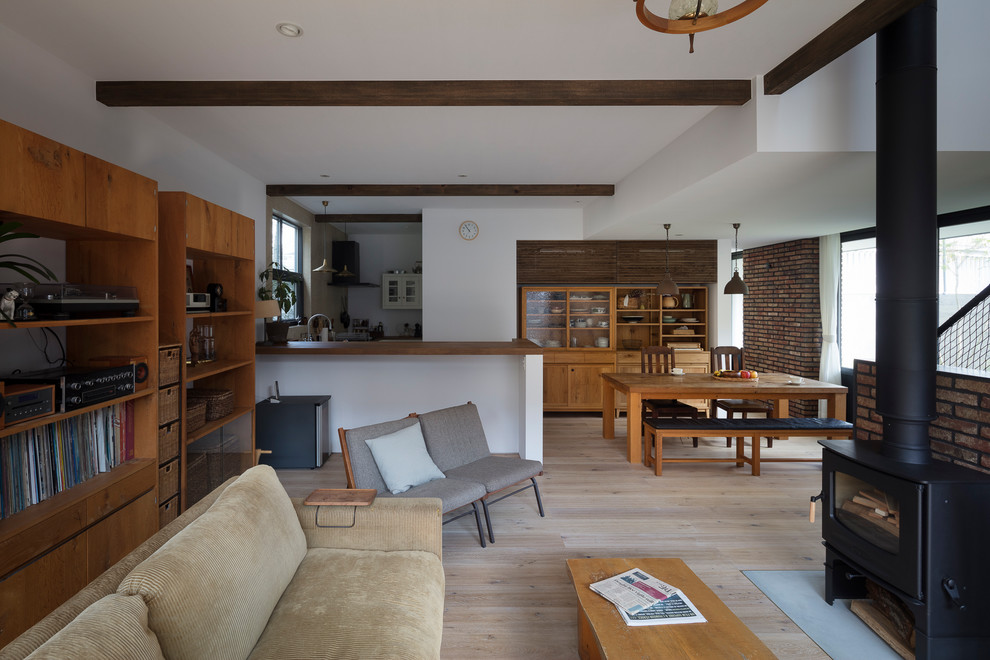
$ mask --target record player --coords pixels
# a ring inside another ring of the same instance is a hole
[[[19,306],[29,306],[39,318],[64,319],[106,316],[134,316],[140,306],[135,287],[91,284],[51,283],[19,284],[0,284],[0,290],[11,288],[19,291],[22,296],[16,301]]]

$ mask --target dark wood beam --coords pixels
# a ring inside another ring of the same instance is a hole
[[[519,185],[486,184],[384,185],[284,184],[273,184],[266,187],[267,195],[275,197],[300,196],[340,197],[360,196],[367,197],[400,196],[418,197],[423,196],[614,196],[614,184],[575,184]]]
[[[782,62],[764,76],[764,93],[768,95],[781,94],[827,65],[912,9],[921,4],[925,0],[864,0],[863,2]]]
[[[693,106],[742,105],[751,98],[751,83],[747,80],[458,80],[450,81],[96,81],[96,99],[105,105],[117,107],[150,106]]]
[[[402,223],[406,222],[411,223],[422,223],[422,213],[412,213],[410,214],[323,214],[315,216],[316,222],[321,223]]]

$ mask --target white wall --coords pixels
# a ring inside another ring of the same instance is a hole
[[[430,340],[504,341],[517,337],[516,240],[583,240],[582,210],[576,204],[574,209],[509,209],[489,210],[467,209],[423,209],[424,320],[424,337]],[[471,242],[461,239],[457,230],[463,220],[472,220],[479,225],[479,235]]]

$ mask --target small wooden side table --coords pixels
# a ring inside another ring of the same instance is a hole
[[[709,659],[739,658],[773,660],[775,656],[679,558],[587,558],[583,559],[568,559],[567,563],[578,598],[578,640],[579,656],[584,660],[638,658],[660,658]],[[633,568],[638,568],[684,592],[706,619],[707,623],[627,626],[613,604],[590,589],[590,584],[624,572]]]
[[[302,503],[308,506],[353,506],[352,522],[348,525],[320,525],[318,521],[318,510],[316,526],[324,528],[351,528],[355,525],[357,507],[371,505],[375,500],[377,493],[377,489],[318,489],[311,492]]]

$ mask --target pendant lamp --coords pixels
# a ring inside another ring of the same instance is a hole
[[[665,295],[670,296],[674,296],[679,295],[679,288],[672,278],[669,269],[669,230],[671,225],[668,223],[664,225],[667,237],[665,251],[665,277],[658,285],[656,291],[657,295],[661,297]]]
[[[671,0],[667,19],[652,12],[645,7],[646,0],[636,0],[636,14],[641,23],[648,28],[659,32],[671,34],[689,34],[689,52],[694,53],[694,33],[713,29],[727,25],[748,15],[767,2],[769,0],[744,0],[722,12],[718,12],[718,0]]]
[[[724,294],[731,295],[744,295],[749,293],[748,287],[739,274],[738,267],[735,267],[733,276],[724,288]],[[740,223],[732,223],[735,230],[735,252],[738,252],[738,234]]]
[[[338,271],[330,266],[326,257],[326,218],[328,202],[329,201],[323,200],[324,212],[324,218],[322,231],[323,233],[323,261],[321,265],[313,270],[313,272],[318,272],[337,273]]]
[[[338,278],[351,278],[355,277],[355,273],[349,270],[348,265],[345,263],[342,270],[336,274]],[[344,226],[344,230],[345,240],[347,240],[347,224],[345,221]]]

